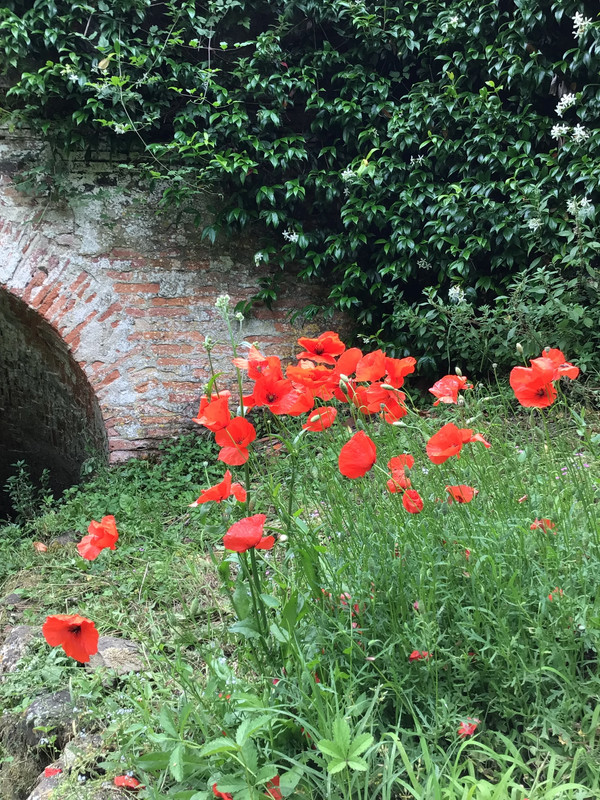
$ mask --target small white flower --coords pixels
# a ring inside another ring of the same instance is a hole
[[[237,321],[241,324],[242,324],[244,320],[244,315],[241,313],[243,312],[237,311],[234,316],[236,320]]]
[[[563,95],[558,104],[556,108],[556,112],[559,117],[562,117],[565,111],[576,104],[576,97],[573,93],[568,93]]]
[[[459,23],[459,19],[458,15],[453,15],[449,20],[449,24],[453,27],[457,27]]]
[[[432,266],[430,262],[429,262],[424,258],[422,258],[417,261],[417,267],[424,270],[428,270],[432,268]]]
[[[573,36],[576,38],[583,36],[592,24],[592,19],[584,17],[580,12],[576,12],[573,21]]]
[[[527,221],[527,225],[532,232],[536,232],[542,225],[542,220],[539,218],[533,218]]]
[[[567,202],[567,210],[571,215],[581,219],[585,218],[587,216],[593,216],[594,212],[594,207],[589,198],[585,197],[580,199],[573,198]]]
[[[424,160],[424,156],[422,155],[418,155],[420,156],[411,156],[409,163],[409,167],[414,167],[422,164]]]
[[[215,302],[215,308],[224,313],[228,312],[230,301],[230,296],[227,294],[220,294]]]
[[[450,302],[458,305],[463,303],[465,300],[465,293],[463,289],[459,285],[455,284],[449,290],[448,294],[448,298]]]
[[[298,233],[289,229],[287,229],[281,233],[285,240],[294,243],[298,241],[299,237]]]
[[[264,254],[260,251],[258,251],[258,252],[254,254],[254,260],[255,266],[259,266],[259,265],[264,259]]]
[[[578,210],[578,203],[577,199],[571,198],[567,203],[567,210],[570,214],[575,215],[577,214]]]
[[[564,137],[569,133],[570,129],[569,125],[563,124],[556,124],[552,127],[550,135],[553,139],[557,140]]]
[[[346,169],[341,172],[340,176],[343,182],[351,182],[357,177],[355,173],[351,168],[347,167]]]
[[[589,138],[590,134],[589,130],[583,126],[578,124],[572,129],[572,139],[576,144],[580,144]]]

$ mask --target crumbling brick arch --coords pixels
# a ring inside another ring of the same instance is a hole
[[[35,478],[45,468],[49,469],[52,489],[59,491],[79,480],[82,463],[92,456],[106,459],[108,453],[107,436],[99,404],[94,391],[82,369],[73,357],[63,339],[42,316],[4,287],[0,287],[0,443],[0,487],[4,486],[7,477],[14,472],[12,466],[16,461],[25,460]],[[7,511],[7,501],[0,501],[0,511]]]

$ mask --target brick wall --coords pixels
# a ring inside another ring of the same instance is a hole
[[[252,295],[267,271],[264,265],[254,266],[257,244],[245,238],[213,246],[201,241],[198,227],[156,211],[158,198],[117,180],[117,168],[109,153],[97,154],[90,164],[71,164],[69,201],[53,202],[20,194],[11,180],[16,170],[41,146],[34,140],[0,131],[0,290],[16,297],[54,330],[89,383],[91,397],[96,397],[106,433],[112,463],[153,449],[160,440],[189,429],[210,370],[203,344],[206,335],[224,344],[227,331],[213,304],[220,293],[230,294],[233,304]],[[291,356],[297,336],[323,329],[323,325],[290,325],[289,313],[315,300],[319,290],[289,279],[275,310],[260,309],[245,322],[239,338],[262,343],[267,353]],[[230,374],[230,349],[223,344],[213,351],[217,369]]]

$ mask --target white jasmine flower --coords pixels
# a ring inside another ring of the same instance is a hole
[[[258,252],[254,254],[254,260],[255,266],[259,266],[259,265],[264,259],[264,254],[260,251],[258,251]]]
[[[591,202],[586,196],[579,201],[579,211],[582,216],[592,215],[594,211],[594,207]]]
[[[536,232],[542,225],[542,220],[539,218],[533,218],[529,220],[528,219],[527,225],[532,232]]]
[[[299,235],[298,233],[289,229],[287,229],[281,233],[285,240],[294,243],[298,242]]]
[[[449,290],[448,294],[448,298],[450,302],[458,305],[463,303],[465,300],[465,294],[464,290],[457,284],[452,286]]]
[[[457,27],[459,23],[459,18],[457,15],[453,15],[449,20],[449,24],[453,27]]]
[[[573,198],[567,202],[567,210],[570,214],[575,215],[577,214],[578,210],[578,203],[577,199]]]
[[[409,163],[409,167],[412,167],[417,166],[422,164],[424,160],[424,155],[420,155],[416,157],[415,156],[411,156]]]
[[[568,93],[563,95],[558,104],[556,108],[556,112],[559,117],[562,117],[565,111],[569,108],[576,104],[576,97],[573,93]]]
[[[341,172],[340,176],[343,182],[350,182],[356,178],[356,174],[351,168],[347,167],[346,169]]]
[[[580,12],[576,12],[573,21],[573,35],[576,39],[584,35],[592,23],[592,19],[584,17]]]
[[[572,129],[572,139],[576,144],[580,144],[589,138],[590,134],[589,130],[583,126],[578,124]]]
[[[429,262],[424,258],[422,258],[417,261],[417,267],[424,270],[428,270],[432,268],[432,266],[430,262]]]
[[[552,128],[550,134],[553,139],[557,140],[564,137],[569,133],[570,129],[569,125],[563,124],[555,124]]]

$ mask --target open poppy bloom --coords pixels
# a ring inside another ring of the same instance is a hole
[[[93,520],[88,527],[88,534],[77,545],[78,552],[86,560],[95,560],[103,549],[108,548],[112,550],[116,550],[116,543],[119,537],[116,526],[115,518],[112,514],[103,517],[100,523]]]
[[[445,462],[449,458],[456,455],[459,458],[462,447],[465,443],[474,442],[480,442],[484,444],[487,449],[491,446],[480,433],[473,434],[472,429],[461,429],[452,423],[448,423],[429,439],[426,445],[426,451],[429,458],[434,464],[440,464]]]
[[[246,491],[242,485],[238,483],[232,483],[232,475],[228,469],[225,473],[223,481],[216,485],[208,489],[202,491],[200,496],[196,501],[189,505],[189,507],[194,507],[210,501],[218,502],[219,503],[233,495],[239,502],[245,502],[246,498]]]
[[[552,529],[556,528],[556,524],[547,518],[537,519],[537,517],[530,526],[530,530],[541,529],[544,533],[548,533]]]
[[[224,536],[223,543],[225,548],[237,552],[245,552],[252,548],[269,550],[275,545],[275,538],[272,536],[264,536],[263,531],[266,515],[262,514],[258,514],[240,520],[232,525]]]
[[[564,354],[559,349],[547,348],[542,352],[542,357],[549,359],[554,365],[556,371],[555,378],[565,376],[571,379],[576,379],[578,376],[580,371],[578,367],[566,361]]]
[[[362,357],[356,366],[356,380],[360,382],[367,381],[377,381],[386,374],[386,357],[382,350],[378,349]]]
[[[341,341],[338,334],[332,331],[326,331],[317,338],[302,337],[297,340],[299,345],[305,350],[296,356],[297,359],[305,359],[324,364],[335,365],[335,358],[343,353],[346,348],[345,344]]]
[[[480,722],[480,720],[476,718],[467,718],[467,722],[463,721],[460,725],[458,731],[458,735],[463,739],[474,734],[476,730],[477,726]]]
[[[552,382],[555,378],[556,368],[553,362],[547,358],[538,358],[531,361],[531,367],[516,367],[511,370],[509,381],[517,399],[522,406],[542,408],[551,405],[557,397],[557,393]]]
[[[142,785],[140,781],[133,777],[128,775],[122,775],[120,776],[116,776],[113,780],[113,784],[118,787],[121,787],[129,789],[136,789],[141,787]]]
[[[387,466],[393,474],[396,472],[400,472],[404,473],[405,468],[411,470],[415,463],[413,455],[408,454],[401,454],[398,456],[392,457],[388,462]]]
[[[409,513],[416,514],[421,512],[423,508],[423,500],[417,491],[413,489],[407,489],[404,493],[402,499],[403,506]]]
[[[256,432],[254,426],[244,417],[236,417],[223,429],[218,431],[215,436],[215,441],[222,448],[217,459],[229,465],[238,466],[245,463],[249,459],[248,445],[256,439]]]
[[[434,395],[437,399],[434,403],[436,407],[440,402],[446,404],[456,404],[458,401],[458,392],[462,389],[473,389],[472,384],[468,384],[466,376],[450,375],[446,375],[435,383],[428,391]]]
[[[452,499],[458,503],[467,503],[471,501],[478,492],[478,490],[468,486],[469,485],[462,485],[450,486],[446,486],[445,489],[450,494],[449,503]]]
[[[214,432],[218,431],[226,427],[231,418],[231,413],[228,406],[230,393],[224,391],[217,394],[212,394],[210,402],[203,396],[197,417],[193,419],[194,422],[205,427]]]
[[[214,783],[212,787],[213,794],[218,798],[221,798],[221,800],[233,800],[232,794],[221,792],[217,787],[217,783]]]
[[[390,493],[398,493],[410,488],[411,486],[411,480],[402,472],[394,472],[391,478],[387,480],[387,487]]]
[[[92,621],[78,615],[61,615],[49,615],[42,627],[42,632],[48,644],[53,647],[61,645],[66,655],[82,663],[88,663],[91,655],[98,653],[98,645],[99,635]]]
[[[324,406],[316,409],[310,413],[307,422],[301,427],[304,429],[313,432],[319,432],[331,427],[337,415],[337,410],[333,407]]]
[[[338,459],[338,466],[342,475],[351,479],[355,479],[363,476],[372,468],[376,461],[376,445],[364,431],[358,431],[341,449]]]
[[[407,357],[400,359],[385,357],[385,366],[386,370],[385,383],[399,389],[403,385],[405,376],[415,371],[416,361],[415,357]]]

